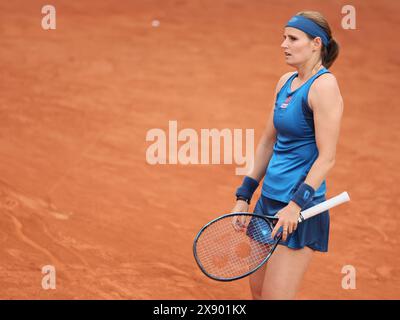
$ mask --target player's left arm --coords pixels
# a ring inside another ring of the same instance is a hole
[[[327,74],[318,78],[310,89],[309,96],[309,104],[313,110],[316,141],[319,154],[311,168],[306,178],[305,183],[311,186],[316,190],[318,189],[335,163],[336,149],[339,136],[340,128],[344,105],[342,97],[335,77],[331,74]]]

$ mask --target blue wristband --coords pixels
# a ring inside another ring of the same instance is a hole
[[[298,189],[294,194],[292,197],[291,201],[295,202],[298,206],[299,205],[302,210],[311,202],[315,193],[315,190],[309,185],[305,183],[302,183]]]
[[[249,204],[253,194],[257,188],[259,184],[260,183],[256,180],[250,177],[246,176],[243,181],[241,186],[237,189],[236,193],[236,197],[239,197],[247,199]]]

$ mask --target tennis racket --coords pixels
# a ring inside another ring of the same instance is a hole
[[[282,237],[282,231],[273,239],[270,234],[274,228],[274,224],[278,221],[278,217],[247,213],[237,212],[221,216],[213,220],[204,226],[199,232],[194,240],[193,251],[196,262],[203,273],[211,279],[222,281],[230,281],[240,279],[254,272],[268,261]],[[305,210],[300,213],[299,223],[305,220],[350,200],[349,196],[346,191],[332,198]]]

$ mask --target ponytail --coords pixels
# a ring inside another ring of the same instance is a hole
[[[321,51],[322,65],[326,68],[328,69],[333,63],[336,59],[339,53],[339,45],[334,38],[331,38],[329,42],[327,47],[323,47],[323,50]]]

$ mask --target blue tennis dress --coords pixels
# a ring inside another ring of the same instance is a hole
[[[254,209],[254,213],[270,215],[274,215],[288,204],[292,196],[305,179],[313,164],[319,155],[315,139],[315,133],[313,113],[308,104],[308,93],[313,82],[320,76],[330,71],[326,68],[322,68],[302,85],[292,92],[290,86],[299,73],[294,73],[286,82],[277,94],[275,105],[273,122],[277,133],[277,138],[273,148],[273,153],[269,163],[263,183],[261,195]],[[293,249],[299,249],[307,246],[314,250],[328,252],[329,227],[330,219],[328,210],[322,213],[299,224],[296,231],[289,235],[286,241],[279,243]],[[324,182],[317,188],[313,199],[307,208],[315,205],[325,200],[326,182]]]

